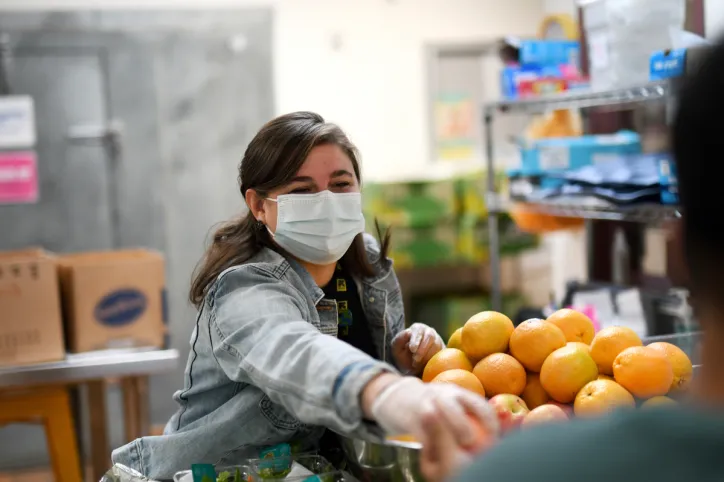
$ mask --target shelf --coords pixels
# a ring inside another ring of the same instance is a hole
[[[503,100],[485,104],[485,115],[491,115],[496,111],[509,112],[540,113],[553,109],[585,108],[629,104],[666,98],[672,89],[669,81],[661,81],[648,84],[605,91],[576,90],[559,94],[512,100]]]
[[[680,217],[679,208],[675,206],[667,206],[655,204],[639,205],[625,208],[621,207],[614,207],[586,206],[548,202],[538,202],[536,203],[511,203],[506,211],[514,206],[532,212],[556,216],[598,220],[623,221],[650,224],[656,224]]]

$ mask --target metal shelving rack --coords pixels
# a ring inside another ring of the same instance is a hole
[[[497,113],[513,113],[540,114],[550,110],[565,109],[579,109],[612,106],[617,107],[651,101],[667,101],[667,116],[671,115],[674,98],[672,92],[674,87],[670,81],[661,81],[647,84],[605,91],[573,91],[527,99],[495,101],[484,105],[484,123],[485,153],[488,173],[493,173],[495,168],[493,142],[493,120]],[[678,210],[674,207],[659,205],[642,205],[624,209],[609,207],[590,207],[578,204],[565,204],[558,202],[523,203],[524,208],[541,213],[559,216],[575,217],[590,220],[609,220],[648,223],[656,223],[679,216]],[[500,251],[498,225],[498,215],[507,211],[507,204],[498,194],[495,184],[495,176],[489,175],[487,179],[487,194],[489,234],[491,294],[493,309],[500,310],[502,306],[502,296],[500,270]]]

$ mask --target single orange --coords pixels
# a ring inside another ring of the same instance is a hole
[[[429,382],[441,373],[448,370],[457,369],[472,371],[472,364],[463,351],[453,348],[446,348],[441,350],[430,358],[423,371],[422,380],[425,382]]]
[[[613,375],[613,361],[621,352],[627,348],[635,346],[642,346],[642,342],[638,335],[630,328],[618,326],[602,329],[593,339],[590,346],[590,352],[592,357],[598,366],[599,372],[608,375]]]
[[[447,344],[447,348],[451,348],[462,349],[462,328],[457,328],[450,337]]]
[[[584,343],[580,342],[567,342],[567,346],[571,346],[576,347],[585,351],[589,353],[590,355],[590,346]]]
[[[635,400],[632,394],[619,384],[614,381],[608,380],[594,380],[585,385],[575,397],[574,410],[576,416],[597,416],[606,414],[617,408],[624,407],[635,408],[636,404]]]
[[[627,348],[620,353],[613,362],[614,377],[617,382],[638,398],[648,398],[667,394],[672,384],[674,377],[672,366],[667,357],[661,351],[641,346]]]
[[[510,337],[509,345],[511,355],[517,359],[528,371],[535,372],[539,372],[545,360],[553,351],[566,345],[566,338],[562,330],[552,324],[542,320],[532,319],[520,323],[514,330]]]
[[[496,353],[488,356],[476,364],[473,369],[473,373],[481,382],[488,396],[492,397],[499,394],[507,394],[520,395],[524,390],[526,383],[526,373],[524,367],[513,357],[507,354],[501,353]]]
[[[413,435],[409,434],[402,434],[398,435],[391,435],[386,437],[387,440],[392,441],[403,442],[420,443],[419,439]]]
[[[528,373],[526,385],[521,395],[521,397],[525,402],[529,409],[532,410],[540,406],[545,404],[551,399],[542,386],[539,374],[535,373]]]
[[[641,408],[649,408],[661,406],[673,406],[678,405],[678,402],[666,396],[657,396],[649,399],[644,402],[641,406]]]
[[[477,314],[470,318],[463,327],[462,335],[461,339],[462,349],[472,360],[479,360],[493,353],[504,353],[508,348],[508,344],[510,336],[514,330],[514,326],[511,320],[503,314],[491,311],[485,311]]]
[[[575,346],[564,346],[550,354],[543,364],[540,374],[541,384],[550,397],[561,403],[568,403],[573,402],[577,394],[583,386],[597,378],[598,372],[596,364],[589,353]]]
[[[457,385],[485,397],[485,391],[483,386],[479,379],[471,372],[463,369],[451,369],[443,372],[436,376],[430,383],[449,383]]]
[[[670,390],[673,392],[683,391],[687,389],[691,381],[693,374],[693,369],[692,362],[684,351],[680,348],[670,343],[662,342],[657,342],[647,345],[648,348],[656,350],[664,354],[668,359],[673,369],[674,377]]]
[[[560,328],[563,332],[568,342],[581,342],[585,344],[590,344],[594,337],[595,333],[595,328],[593,322],[584,314],[571,309],[561,309],[549,316],[546,321],[550,322]]]

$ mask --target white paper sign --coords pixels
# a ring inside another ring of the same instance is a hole
[[[29,96],[8,96],[4,97],[0,97],[0,149],[13,148],[23,148],[34,147],[36,140],[36,130],[33,99]]]
[[[593,70],[602,70],[608,68],[610,63],[609,54],[609,38],[607,33],[593,33],[588,36],[589,56],[589,61],[590,65]]]

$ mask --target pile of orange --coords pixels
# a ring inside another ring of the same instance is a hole
[[[593,416],[603,414],[620,407],[635,407],[638,399],[644,407],[674,403],[667,395],[686,390],[693,373],[691,361],[681,349],[669,343],[654,343],[645,347],[634,330],[620,326],[606,328],[596,333],[592,321],[585,315],[572,309],[561,309],[545,320],[528,320],[515,327],[510,319],[502,313],[489,311],[475,314],[450,339],[447,347],[430,359],[424,370],[423,381],[434,383],[453,383],[488,397],[503,394],[520,395],[530,410],[548,403],[571,404],[576,416]]]

